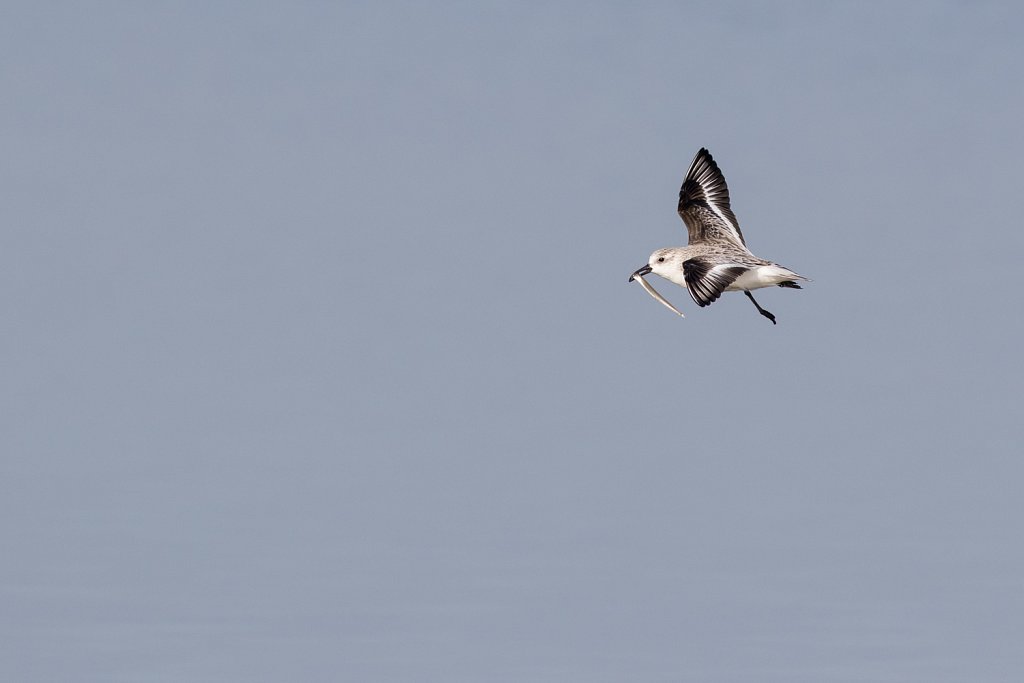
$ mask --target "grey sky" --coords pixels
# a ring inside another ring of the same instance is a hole
[[[1008,2],[875,4],[441,4],[9,4],[0,9],[0,138],[4,192],[0,284],[4,312],[0,425],[0,679],[24,681],[774,681],[1020,681],[1024,675],[1024,578],[1019,273],[1023,11]],[[655,277],[653,284],[688,315],[679,320],[626,280],[654,248],[686,242],[674,205],[683,172],[699,146],[709,147],[729,181],[734,208],[751,249],[814,279],[803,291],[765,290],[758,300],[779,318],[773,327],[738,293],[698,310],[685,291]]]

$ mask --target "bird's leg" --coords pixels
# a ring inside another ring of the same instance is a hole
[[[775,316],[771,313],[761,307],[756,301],[752,295],[749,290],[744,290],[744,294],[750,299],[760,313],[762,315],[768,318],[773,324],[777,324]]]

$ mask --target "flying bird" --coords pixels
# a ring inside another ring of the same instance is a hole
[[[717,300],[724,291],[743,291],[761,314],[776,324],[775,316],[760,306],[751,294],[751,290],[771,286],[802,289],[798,281],[810,280],[783,266],[757,257],[748,250],[736,217],[731,209],[728,188],[722,172],[706,148],[700,148],[691,165],[680,189],[678,211],[688,230],[688,246],[661,248],[652,253],[647,265],[638,269],[629,277],[629,281],[639,280],[651,294],[671,308],[643,279],[644,275],[653,273],[687,289],[698,306],[705,307]]]

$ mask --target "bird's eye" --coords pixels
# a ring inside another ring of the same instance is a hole
[[[665,258],[663,257],[659,257],[658,260],[659,263],[661,263],[665,261]]]

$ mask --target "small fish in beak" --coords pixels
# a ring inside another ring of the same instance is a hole
[[[686,316],[663,297],[644,279],[643,275],[647,274],[651,272],[651,267],[648,265],[636,271],[630,276],[629,281],[638,281],[644,289],[654,298],[668,308],[681,317]]]

